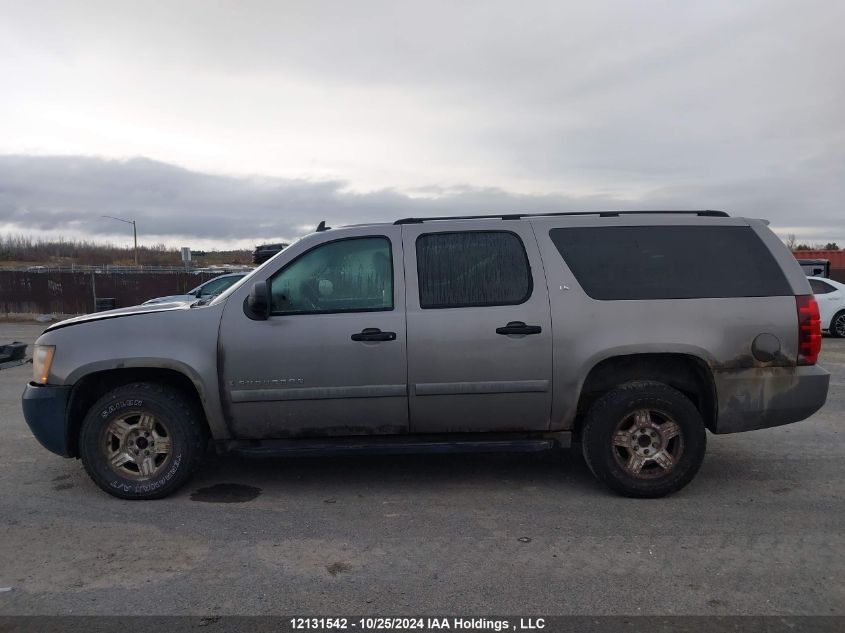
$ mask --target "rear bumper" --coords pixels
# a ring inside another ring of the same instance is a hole
[[[66,409],[71,387],[67,386],[43,386],[30,383],[26,387],[22,397],[22,406],[25,419],[35,437],[44,447],[52,452],[65,457],[70,457],[66,420]]]
[[[741,432],[778,426],[804,420],[820,409],[826,401],[830,376],[829,372],[817,366],[801,366],[797,367],[775,367],[734,370],[714,373],[714,381],[717,393],[718,409],[715,432],[720,434]]]

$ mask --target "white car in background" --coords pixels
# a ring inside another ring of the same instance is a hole
[[[198,299],[209,299],[223,292],[247,275],[247,271],[242,273],[234,273],[221,275],[206,282],[182,295],[175,295],[156,298],[146,301],[141,305],[148,305],[179,302],[189,302]]]
[[[822,329],[828,331],[833,337],[845,338],[845,284],[827,278],[817,277],[809,277],[808,279],[819,307]]]

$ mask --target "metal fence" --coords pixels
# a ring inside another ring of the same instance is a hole
[[[169,295],[182,294],[221,273],[217,272],[186,273],[183,269],[179,270],[148,272],[117,272],[100,268],[84,272],[14,271],[0,270],[0,314],[83,314],[95,311],[96,299],[114,298],[116,307],[136,305],[152,298]]]
[[[183,266],[166,267],[162,266],[138,266],[104,265],[97,266],[81,265],[74,265],[57,267],[37,265],[33,266],[19,267],[14,268],[4,267],[3,270],[13,270],[19,272],[42,273],[71,272],[122,273],[130,274],[145,273],[198,273],[221,274],[236,272],[247,272],[252,270],[254,266],[240,265],[213,266],[187,269]]]

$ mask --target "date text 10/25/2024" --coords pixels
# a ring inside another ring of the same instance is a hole
[[[361,617],[357,618],[337,617],[296,617],[289,620],[292,630],[358,630],[362,631],[401,630],[435,631],[439,630],[476,631],[541,630],[545,628],[546,623],[544,618],[517,618],[513,620],[480,618],[446,617]]]

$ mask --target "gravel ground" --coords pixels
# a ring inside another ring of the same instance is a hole
[[[731,436],[709,436],[708,456],[696,480],[680,493],[662,500],[629,500],[615,496],[594,482],[577,450],[540,454],[277,459],[256,461],[210,458],[194,480],[176,496],[157,502],[124,502],[105,495],[88,480],[79,462],[52,455],[39,446],[22,419],[19,398],[32,366],[0,371],[0,590],[0,614],[491,614],[845,614],[845,534],[843,405],[845,401],[845,341],[825,338],[821,364],[833,373],[827,406],[808,421],[787,427]],[[34,341],[43,326],[0,323],[0,341]]]

